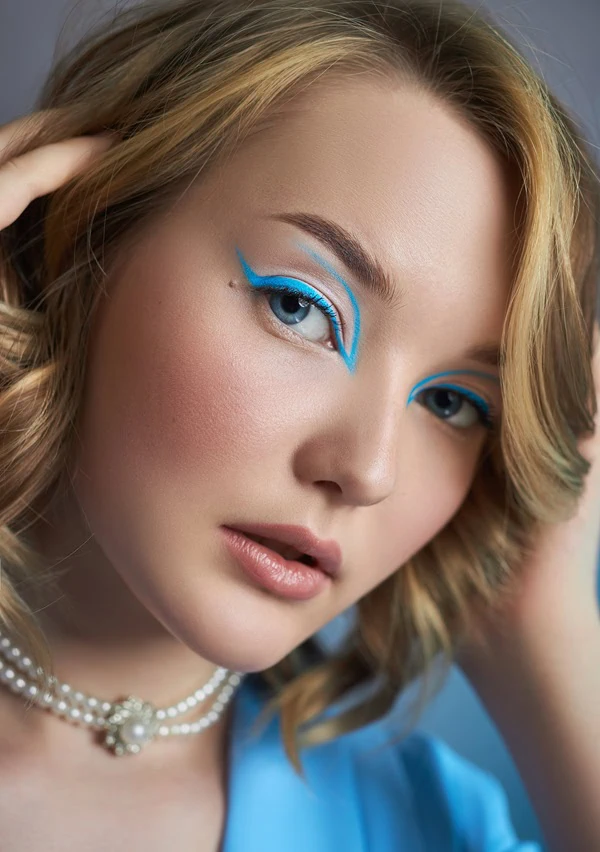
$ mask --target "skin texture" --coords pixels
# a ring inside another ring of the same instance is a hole
[[[450,521],[468,492],[487,432],[478,422],[463,430],[442,420],[430,406],[407,401],[415,384],[444,371],[463,371],[432,382],[463,387],[501,407],[500,389],[493,370],[463,357],[469,346],[499,341],[510,287],[514,197],[505,168],[473,128],[434,98],[398,85],[339,79],[311,87],[289,105],[285,116],[252,137],[230,160],[188,189],[170,209],[146,224],[112,270],[93,326],[71,493],[33,533],[50,563],[60,558],[68,570],[61,584],[70,602],[67,614],[51,606],[42,614],[61,678],[97,695],[137,694],[158,704],[168,703],[207,680],[217,664],[245,672],[269,667],[392,574]],[[343,551],[342,575],[315,598],[300,602],[281,598],[251,583],[223,548],[218,526],[257,521],[307,525],[321,537],[338,539]],[[350,287],[360,309],[360,334],[354,371],[336,349],[334,332],[313,307],[310,325],[285,326],[273,312],[271,299],[250,287],[235,247],[258,275],[278,275],[304,282],[324,296],[348,325],[348,350],[355,313],[347,291],[300,243],[325,259]],[[2,694],[0,712],[11,715],[15,761],[35,748],[54,755],[68,745],[62,772],[76,779],[79,766],[93,767],[101,787],[115,763],[82,732],[44,713],[22,715],[18,699]],[[292,225],[266,218],[283,210],[318,213],[350,229],[384,267],[399,291],[394,311],[368,292],[327,247]],[[161,764],[220,779],[226,730],[224,721],[192,741],[155,743],[120,770],[128,779]],[[224,814],[213,801],[215,838]],[[218,800],[221,779],[211,787]]]

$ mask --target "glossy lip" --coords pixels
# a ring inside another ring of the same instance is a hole
[[[316,567],[334,579],[340,574],[342,563],[342,553],[339,544],[334,540],[321,540],[306,527],[296,525],[259,523],[251,524],[227,524],[226,527],[250,535],[255,535],[275,540],[291,546],[315,559],[317,563]]]
[[[249,578],[276,595],[298,601],[306,601],[323,592],[333,579],[317,566],[310,566],[293,559],[287,559],[268,546],[257,542],[249,535],[239,530],[223,526],[221,528],[227,549]]]

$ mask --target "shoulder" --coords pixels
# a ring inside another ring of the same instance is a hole
[[[423,849],[459,849],[463,852],[542,852],[542,847],[537,842],[519,842],[511,820],[508,798],[503,786],[495,776],[461,756],[439,737],[416,730],[400,741],[389,723],[374,726],[361,741],[360,731],[351,746],[363,774],[363,784],[378,785],[382,766],[387,766],[386,789],[402,790],[412,812],[412,818],[422,839]],[[377,749],[364,748],[368,743],[374,745],[377,740]],[[372,806],[370,796],[367,805]]]
[[[247,735],[264,701],[254,689],[241,691],[233,751],[233,799],[244,818],[238,821],[248,829],[248,816],[268,798],[272,806],[268,826],[269,837],[288,837],[287,850],[371,850],[375,852],[399,852],[399,848],[422,852],[543,852],[539,844],[520,842],[512,826],[506,793],[497,778],[462,757],[441,739],[417,730],[400,739],[390,717],[300,751],[305,778],[300,780],[284,753],[279,717],[275,717],[256,735]],[[289,843],[289,820],[295,822],[294,846]],[[266,829],[264,824],[258,832],[261,840]]]

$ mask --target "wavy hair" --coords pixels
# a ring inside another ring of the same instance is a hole
[[[392,575],[357,602],[355,623],[337,651],[326,655],[309,639],[271,668],[254,675],[269,692],[267,714],[279,709],[286,754],[300,774],[299,748],[331,739],[384,716],[404,689],[419,678],[422,685],[417,713],[425,706],[428,680],[439,655],[447,667],[480,608],[500,605],[508,595],[535,524],[565,520],[574,510],[590,465],[578,451],[578,438],[592,431],[596,410],[591,362],[598,296],[600,181],[579,126],[505,34],[481,12],[454,0],[302,0],[161,0],[128,8],[90,32],[55,63],[41,90],[34,110],[50,110],[50,121],[34,121],[5,154],[6,159],[62,139],[113,129],[122,139],[89,168],[52,193],[34,201],[0,236],[0,551],[3,573],[0,591],[0,620],[22,639],[35,661],[53,670],[49,647],[24,590],[44,596],[54,575],[25,537],[33,509],[62,488],[82,393],[89,327],[112,261],[146,220],[240,146],[266,122],[272,122],[291,98],[326,75],[372,75],[374,79],[405,82],[440,98],[473,126],[520,179],[514,276],[502,335],[500,374],[504,402],[501,427],[488,439],[468,496],[446,526]],[[333,706],[361,686],[371,686],[360,701],[333,715]]]

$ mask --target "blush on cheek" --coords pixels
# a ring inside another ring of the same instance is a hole
[[[433,468],[425,460],[417,477],[415,465],[411,462],[403,473],[404,488],[398,492],[397,499],[387,505],[381,504],[381,512],[375,512],[368,537],[369,545],[360,560],[365,570],[355,572],[347,585],[345,606],[351,605],[396,572],[429,543],[451,520],[462,504],[469,487],[460,476],[452,476],[452,470],[445,470],[446,478],[440,477],[440,464],[436,465],[437,476],[432,480]]]
[[[252,315],[244,294],[230,291],[225,282],[212,290],[209,298],[197,292],[174,300],[163,299],[159,312],[143,310],[132,313],[128,306],[121,306],[119,316],[135,316],[135,327],[112,330],[111,350],[120,349],[118,375],[105,360],[95,380],[97,392],[96,411],[117,442],[115,448],[125,469],[134,467],[165,487],[189,489],[190,498],[212,493],[221,506],[235,496],[238,507],[247,482],[255,491],[270,481],[269,464],[276,465],[277,449],[287,437],[296,435],[298,422],[306,416],[306,407],[315,381],[307,376],[299,380],[298,357],[292,346],[287,360],[280,355],[287,344],[263,329]]]
[[[450,451],[447,443],[429,440],[426,446],[423,431],[413,439],[412,451],[406,450],[402,457],[407,460],[402,472],[402,481],[406,484],[398,493],[398,501],[386,509],[387,516],[381,527],[393,531],[385,539],[385,551],[381,556],[381,563],[397,567],[404,563],[429,543],[452,519],[460,509],[470,489],[475,466],[466,464],[463,457]]]

